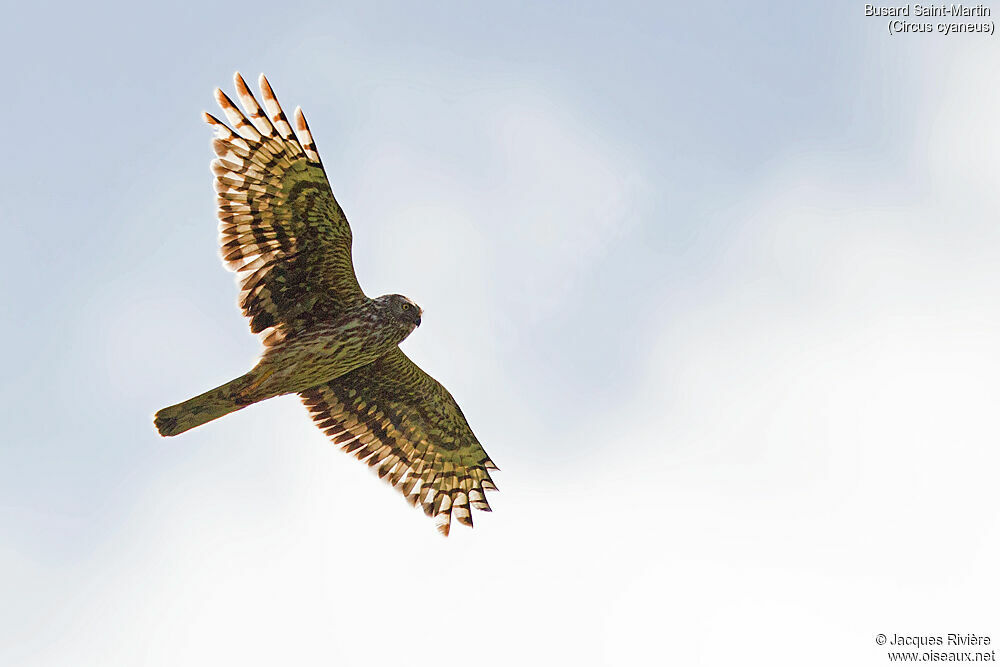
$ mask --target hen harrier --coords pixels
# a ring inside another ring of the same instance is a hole
[[[352,265],[352,230],[333,193],[301,109],[296,108],[294,133],[265,76],[260,76],[263,110],[238,72],[234,81],[243,112],[219,89],[215,96],[233,129],[207,112],[204,117],[216,129],[214,169],[223,261],[237,276],[240,288],[239,302],[253,333],[260,333],[264,349],[258,364],[244,376],[155,414],[155,425],[161,435],[171,437],[262,400],[298,392],[319,428],[394,486],[415,506],[418,502],[445,536],[449,533],[452,514],[459,523],[472,526],[471,507],[490,512],[484,491],[496,490],[488,470],[497,469],[483,449],[451,394],[409,359],[397,346],[421,323],[422,310],[411,300],[395,293],[371,299],[361,290]]]

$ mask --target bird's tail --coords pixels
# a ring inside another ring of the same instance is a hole
[[[253,373],[251,372],[195,397],[178,404],[162,409],[155,414],[154,423],[161,436],[174,436],[238,410],[256,401],[247,397],[244,392],[253,386]]]

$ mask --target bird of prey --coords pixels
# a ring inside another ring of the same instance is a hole
[[[264,75],[259,78],[263,109],[238,71],[233,78],[242,110],[220,89],[215,96],[230,125],[207,113],[203,117],[217,132],[212,144],[218,157],[213,161],[223,262],[238,275],[239,303],[253,333],[259,333],[264,346],[259,362],[246,374],[198,396],[159,411],[153,420],[161,436],[173,436],[260,401],[285,394],[298,393],[318,426],[336,443],[372,468],[435,521],[440,533],[448,535],[452,519],[472,527],[471,508],[491,511],[484,492],[496,489],[488,471],[497,469],[480,444],[452,395],[397,347],[421,322],[422,310],[413,301],[396,293],[371,299],[361,290],[352,264],[352,230],[333,193],[301,108],[295,109],[293,130]]]

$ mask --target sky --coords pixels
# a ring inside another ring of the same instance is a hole
[[[58,3],[9,7],[0,26],[6,159],[0,162],[0,214],[8,248],[0,268],[3,308],[0,443],[0,665],[747,665],[884,665],[890,658],[875,637],[975,634],[1000,642],[997,410],[1000,394],[1000,232],[998,55],[992,35],[887,34],[888,19],[864,17],[864,3],[316,3],[262,4]],[[353,224],[356,274],[368,295],[401,291],[424,307],[423,325],[401,347],[450,389],[500,471],[490,513],[444,538],[389,487],[326,440],[295,397],[275,398],[170,440],[157,436],[152,413],[246,372],[260,350],[237,309],[235,282],[218,257],[209,129],[199,118],[238,69],[251,81],[264,71],[287,110],[302,105],[337,197]]]

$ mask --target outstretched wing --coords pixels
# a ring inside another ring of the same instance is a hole
[[[296,108],[294,133],[265,77],[261,74],[260,83],[265,110],[261,108],[239,73],[234,75],[237,93],[243,107],[243,112],[219,89],[215,97],[234,129],[206,112],[205,120],[217,129],[213,146],[218,157],[214,162],[223,261],[238,274],[240,289],[239,303],[254,333],[261,333],[265,344],[272,344],[289,332],[304,328],[316,320],[330,318],[366,298],[356,279],[351,255],[352,233],[345,215],[335,199],[301,109]]]
[[[455,400],[443,386],[423,371],[396,347],[384,356],[337,379],[303,392],[301,396],[318,427],[344,449],[377,470],[378,475],[399,490],[414,505],[420,503],[427,515],[435,518],[438,528],[444,535],[448,535],[452,514],[462,524],[472,526],[470,507],[490,512],[484,490],[497,490],[489,475],[489,469],[497,469],[477,440]]]

